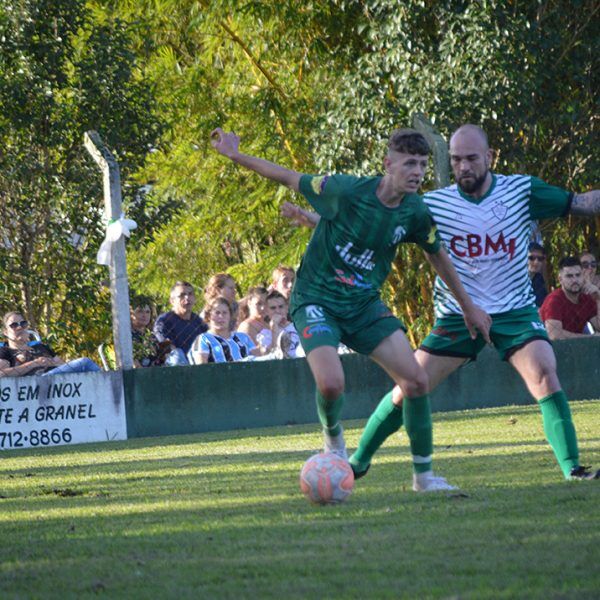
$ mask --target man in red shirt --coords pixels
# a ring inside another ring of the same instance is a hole
[[[580,260],[576,257],[567,257],[560,260],[558,277],[561,287],[547,296],[540,309],[540,315],[552,340],[583,337],[590,334],[585,332],[588,321],[596,331],[595,335],[600,335],[600,289],[588,282],[584,282]]]

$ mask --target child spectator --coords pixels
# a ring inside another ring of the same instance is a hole
[[[267,292],[266,288],[260,286],[250,287],[243,301],[249,316],[242,321],[238,327],[238,331],[248,334],[255,344],[258,345],[257,340],[257,336],[263,329],[267,329],[269,326],[265,318],[266,312],[266,308]]]
[[[237,317],[238,313],[238,304],[236,300],[237,291],[236,287],[236,283],[233,277],[226,273],[219,273],[211,276],[204,292],[205,305],[207,305],[216,298],[221,296],[226,298],[230,304],[232,312],[232,323],[231,328],[234,329],[235,325],[238,321]],[[206,321],[206,317],[203,310],[203,316]]]
[[[257,338],[263,355],[268,355],[272,354],[274,358],[292,358],[305,356],[301,346],[298,334],[293,324],[288,319],[288,302],[282,294],[276,291],[271,291],[267,296],[267,315],[269,319],[269,328],[265,329],[258,334]]]
[[[203,364],[217,362],[232,362],[247,359],[258,353],[254,343],[246,333],[231,331],[232,316],[232,310],[230,302],[227,298],[220,296],[210,301],[205,308],[205,315],[209,327],[208,331],[199,335],[194,341],[188,354],[188,359],[191,364]]]
[[[291,293],[296,276],[293,268],[279,264],[272,272],[272,281],[268,291],[276,291],[283,295],[287,302],[289,303]]]

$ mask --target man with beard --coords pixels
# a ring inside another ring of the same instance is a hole
[[[540,319],[527,270],[529,236],[532,224],[537,220],[568,215],[591,216],[600,214],[600,190],[583,193],[571,193],[547,184],[536,177],[521,175],[498,175],[490,171],[492,156],[486,133],[478,126],[467,124],[459,128],[450,139],[450,161],[457,184],[423,195],[468,295],[492,317],[491,340],[502,359],[508,361],[520,375],[541,409],[545,434],[566,479],[600,479],[600,473],[580,465],[576,434],[567,399],[556,373],[556,360],[543,323]],[[472,339],[463,325],[461,311],[443,282],[437,277],[434,296],[436,323],[414,356],[427,373],[431,391],[468,360],[475,360],[485,343],[481,336]],[[382,399],[367,424],[356,451],[349,459],[357,479],[366,474],[374,454],[384,441],[402,425],[402,390],[397,386]],[[318,216],[288,203],[282,207],[282,214],[298,224],[315,226]]]
[[[535,305],[535,299],[527,272],[529,235],[532,223],[537,220],[568,215],[589,216],[600,214],[600,190],[583,193],[571,193],[527,175],[501,175],[490,172],[492,157],[486,133],[477,126],[469,124],[459,127],[450,139],[450,161],[457,184],[425,194],[424,199],[432,213],[452,261],[470,297],[492,317],[491,340],[502,360],[508,361],[520,375],[541,409],[545,434],[565,479],[600,479],[600,473],[580,465],[577,440],[568,402],[557,375],[555,355]],[[485,344],[481,335],[472,340],[462,322],[461,310],[449,293],[445,284],[437,277],[434,296],[436,320],[433,329],[416,352],[416,358],[428,374],[431,390],[467,361],[475,359]],[[366,473],[375,451],[392,432],[385,424],[386,414],[401,414],[402,392],[397,385],[381,402],[366,426],[357,450],[349,459],[358,478]]]
[[[596,331],[600,333],[600,289],[589,283],[584,293],[584,279],[580,260],[576,257],[565,257],[559,263],[558,278],[562,288],[553,291],[546,299],[539,311],[551,340],[565,339],[590,336],[585,331],[586,324],[590,322]]]

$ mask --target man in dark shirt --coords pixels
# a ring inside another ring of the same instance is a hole
[[[178,350],[170,358],[169,364],[189,364],[187,360],[186,355],[197,336],[207,331],[208,327],[201,317],[192,311],[196,299],[193,286],[189,283],[184,281],[178,281],[172,286],[170,294],[170,302],[173,308],[171,311],[161,314],[156,320],[153,331],[159,342],[170,341]]]
[[[528,272],[532,285],[536,300],[536,304],[539,308],[548,294],[543,274],[546,259],[545,250],[539,243],[531,242],[528,248]]]

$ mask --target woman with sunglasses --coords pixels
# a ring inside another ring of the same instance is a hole
[[[39,374],[52,374],[72,372],[99,371],[99,367],[90,358],[80,358],[67,362],[58,357],[50,347],[42,343],[30,344],[30,333],[28,329],[29,323],[20,312],[14,311],[5,314],[2,319],[2,332],[8,342],[0,348],[0,376],[21,376]]]
[[[597,260],[592,252],[588,251],[584,251],[579,257],[580,259],[584,281],[584,293],[591,293],[586,290],[586,283],[597,288],[600,288],[600,275],[597,274]]]

